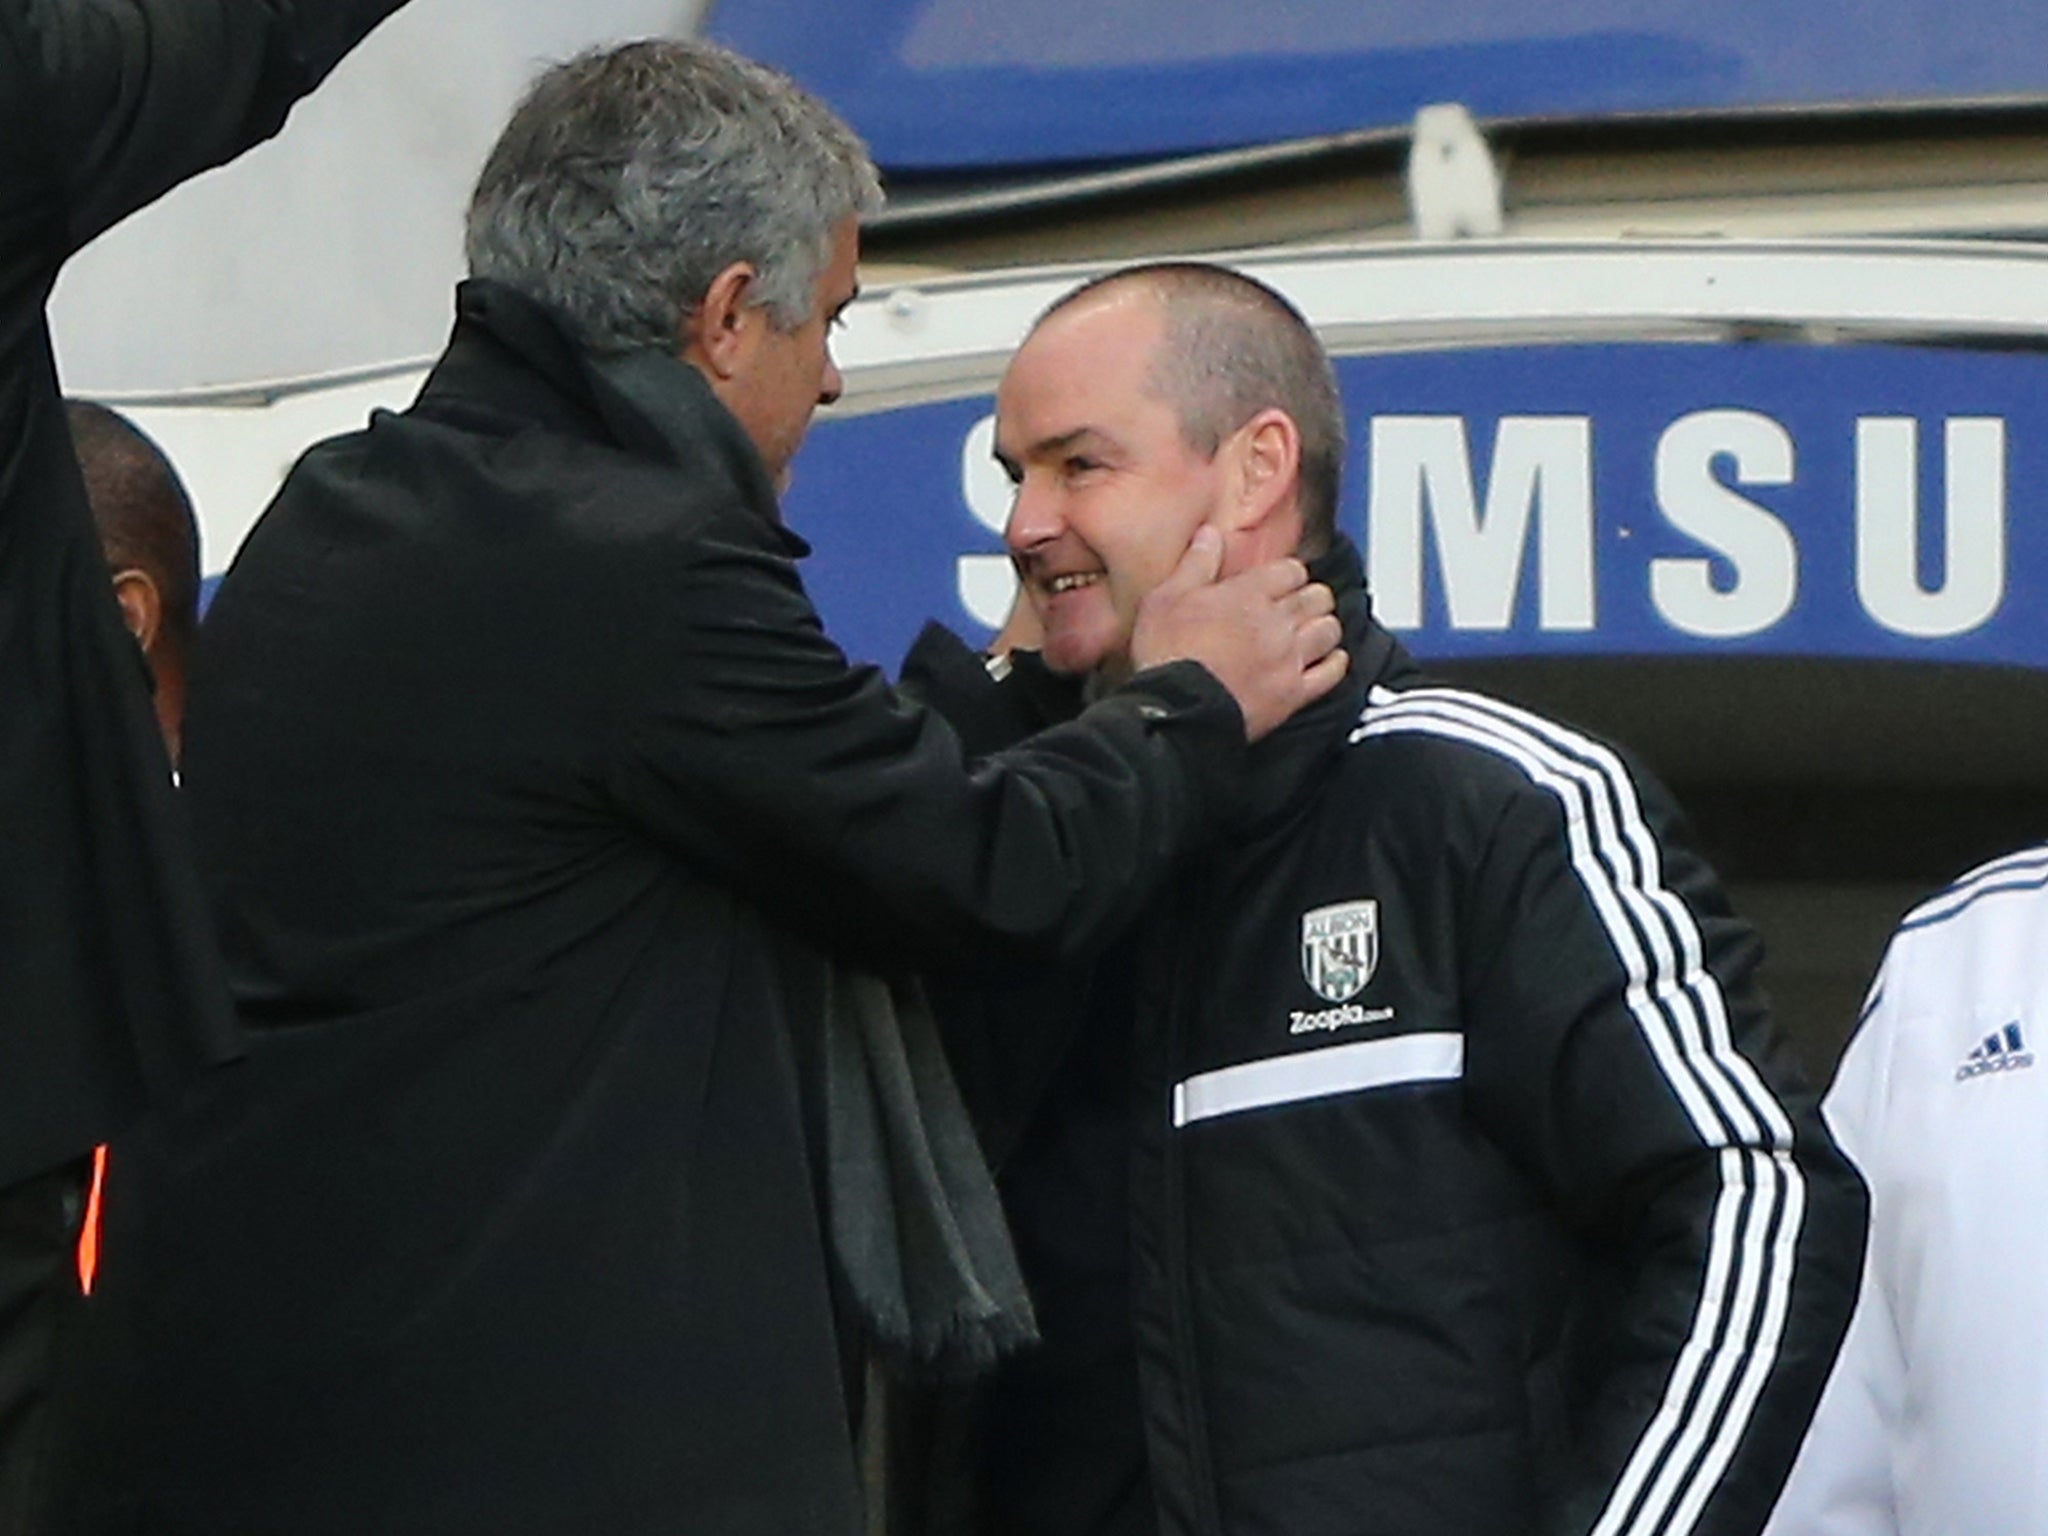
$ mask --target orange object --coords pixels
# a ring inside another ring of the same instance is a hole
[[[77,1244],[77,1265],[82,1295],[91,1296],[98,1270],[103,1191],[108,1159],[108,1147],[103,1143],[94,1149],[91,1180],[86,1207]]]

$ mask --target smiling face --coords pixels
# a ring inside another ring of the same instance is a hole
[[[1204,457],[1187,444],[1175,408],[1153,394],[1149,375],[1165,322],[1157,297],[1136,287],[1086,297],[1051,315],[1032,333],[1012,361],[997,392],[996,452],[1017,489],[1005,537],[1025,592],[1040,620],[1047,666],[1067,674],[1099,672],[1111,683],[1129,675],[1129,646],[1139,601],[1174,570],[1196,528],[1216,514],[1226,491],[1225,455]]]

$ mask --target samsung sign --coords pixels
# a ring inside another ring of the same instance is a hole
[[[2039,424],[2048,393],[2048,357],[1912,349],[1673,344],[1488,350],[1344,360],[1339,367],[1353,442],[1340,521],[1366,552],[1378,614],[1425,655],[1728,650],[1821,655],[1924,656],[2048,666],[2048,610],[2029,611],[2017,593],[2048,593],[2048,542],[2037,490],[2048,483]],[[893,661],[927,614],[976,636],[999,624],[1013,590],[1000,543],[1010,487],[992,460],[990,402],[981,399],[821,425],[801,461],[788,516],[819,550],[806,574],[833,630],[858,654]]]
[[[1365,551],[1378,615],[1426,656],[1721,653],[1935,659],[2048,667],[2048,524],[2041,505],[2048,353],[1880,343],[1708,340],[1404,349],[1338,360],[1352,441],[1339,522]],[[978,638],[1000,622],[1013,590],[1000,542],[1010,488],[991,458],[987,394],[821,423],[800,460],[788,517],[818,550],[805,575],[831,627],[853,653],[892,665],[927,615]]]
[[[2048,378],[2048,359],[1882,347],[1841,349],[1739,344],[1568,348],[1351,361],[1341,370],[1357,445],[1351,483],[1380,617],[1429,654],[1590,650],[1646,653],[1735,648],[1826,655],[1928,654],[2048,665],[2041,615],[2005,614],[2010,592],[2040,590],[2040,509],[2014,506],[2010,486],[2040,487],[2039,434],[2029,429]]]

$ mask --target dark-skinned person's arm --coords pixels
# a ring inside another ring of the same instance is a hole
[[[61,220],[61,251],[66,254],[192,175],[226,161],[277,132],[292,104],[314,88],[353,46],[405,0],[0,0],[0,47],[19,51],[7,74],[19,73],[27,94],[0,114],[23,119],[7,133],[35,163],[8,172],[33,177]]]

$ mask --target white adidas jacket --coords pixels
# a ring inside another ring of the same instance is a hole
[[[1910,913],[1893,938],[1825,1108],[1832,1130],[1872,1185],[1871,1246],[1856,1317],[1767,1536],[2048,1536],[2048,1050],[2048,845],[1987,864]]]

